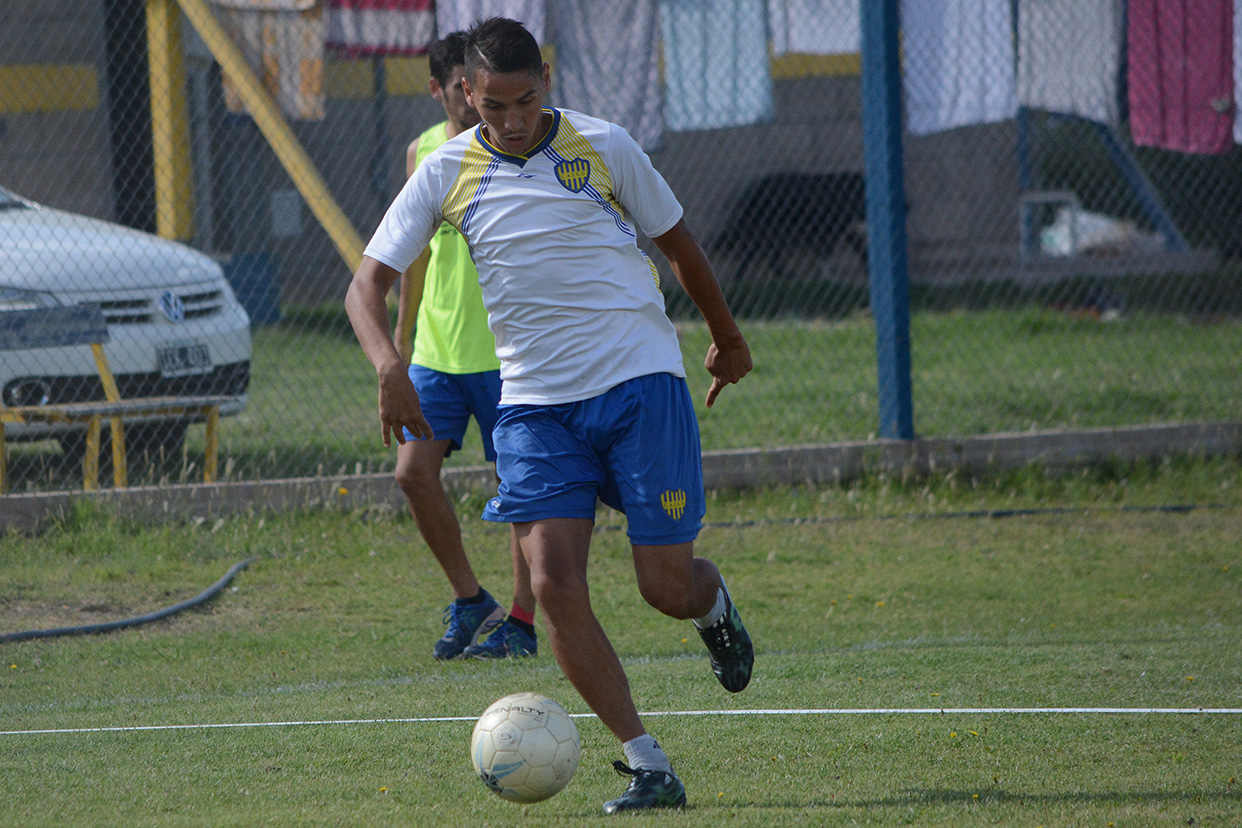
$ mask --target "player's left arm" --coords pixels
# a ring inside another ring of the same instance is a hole
[[[400,283],[396,325],[394,333],[394,342],[404,362],[408,364],[411,360],[413,348],[412,338],[419,309],[424,291],[427,269],[430,259],[430,248],[425,248],[414,262],[400,278]]]
[[[668,231],[652,239],[668,261],[677,279],[705,319],[712,338],[705,361],[705,366],[714,379],[705,401],[710,408],[725,385],[736,383],[752,369],[753,365],[749,347],[734,318],[708,260],[697,239],[682,218]]]

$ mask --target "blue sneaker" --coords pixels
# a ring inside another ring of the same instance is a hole
[[[658,770],[632,769],[620,761],[614,761],[613,765],[617,772],[632,777],[622,796],[604,803],[603,808],[606,814],[613,814],[626,811],[645,810],[657,808],[684,808],[686,803],[686,795],[683,783],[673,774]]]
[[[537,638],[527,633],[506,619],[500,624],[485,638],[467,647],[461,656],[465,658],[488,659],[500,659],[512,657],[524,657],[537,655]]]
[[[730,692],[737,693],[744,689],[750,681],[754,659],[752,642],[726,588],[725,593],[726,604],[724,613],[716,623],[709,627],[698,631],[708,650],[712,670],[722,685]]]
[[[448,628],[440,640],[436,642],[433,651],[434,658],[438,660],[454,659],[462,655],[466,648],[472,645],[498,625],[505,617],[505,611],[500,605],[486,590],[482,590],[483,600],[473,604],[460,604],[454,601],[445,608],[443,622]]]

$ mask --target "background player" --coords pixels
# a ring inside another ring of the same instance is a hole
[[[481,432],[486,460],[496,460],[491,437],[501,386],[494,338],[488,329],[477,274],[464,239],[454,226],[444,223],[402,279],[395,344],[403,359],[435,436],[425,440],[400,431],[396,478],[407,497],[419,530],[450,582],[455,599],[445,610],[446,633],[434,646],[435,659],[464,657],[492,658],[535,655],[537,643],[533,625],[535,604],[527,566],[511,533],[515,585],[512,609],[507,620],[501,606],[479,583],[464,551],[458,519],[439,478],[444,458],[460,447],[472,414]],[[445,108],[446,120],[427,129],[407,149],[407,177],[441,144],[479,123],[479,115],[466,101],[462,86],[465,34],[457,31],[434,43],[429,51],[431,95]]]

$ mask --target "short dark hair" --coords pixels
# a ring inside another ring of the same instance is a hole
[[[433,43],[428,50],[428,56],[430,73],[442,87],[447,86],[450,74],[455,66],[461,66],[465,64],[465,52],[467,40],[467,34],[462,31],[456,31]]]
[[[523,71],[538,75],[543,68],[543,58],[536,39],[520,22],[502,17],[493,17],[476,23],[467,33],[465,56],[466,77],[473,79],[478,70],[482,69],[501,74]]]

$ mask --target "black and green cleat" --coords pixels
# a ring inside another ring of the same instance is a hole
[[[684,785],[674,774],[658,770],[632,769],[620,761],[614,761],[613,765],[619,774],[631,776],[630,782],[621,797],[605,802],[603,808],[606,814],[661,808],[683,808],[687,802]]]
[[[725,611],[716,624],[698,631],[709,652],[711,668],[723,687],[733,693],[743,691],[750,681],[754,659],[754,652],[751,640],[729,595],[725,589]]]

